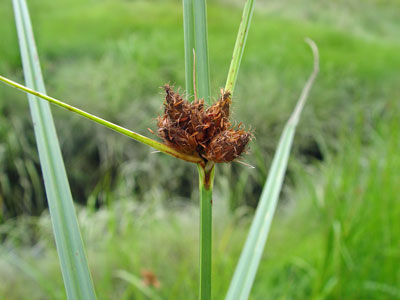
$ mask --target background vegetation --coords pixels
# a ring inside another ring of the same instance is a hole
[[[264,1],[258,0],[234,98],[234,118],[255,128],[256,138],[245,160],[258,168],[249,169],[239,164],[218,166],[214,205],[215,225],[213,299],[223,299],[230,280],[280,132],[311,69],[311,56],[302,39],[308,35],[318,43],[321,56],[321,71],[311,94],[295,138],[293,154],[281,203],[252,293],[252,299],[400,299],[400,237],[399,168],[400,126],[399,121],[400,40],[399,1],[358,0],[344,1]],[[194,299],[197,292],[197,252],[198,230],[195,188],[197,184],[194,167],[160,154],[151,154],[149,149],[106,129],[54,107],[53,111],[74,198],[80,204],[79,215],[99,299],[145,299],[134,286],[116,276],[116,270],[125,270],[140,278],[143,268],[156,273],[162,285],[158,292],[165,299]],[[146,134],[147,127],[155,129],[155,118],[161,111],[162,96],[159,87],[168,82],[184,87],[183,33],[181,1],[37,0],[28,2],[48,93],[126,127]],[[26,96],[7,87],[0,85],[0,208],[2,244],[0,248],[0,299],[61,299],[65,297],[50,225]],[[242,1],[221,0],[208,2],[210,62],[212,91],[215,96],[224,84],[241,14]],[[22,82],[22,73],[11,4],[3,0],[0,4],[0,73]],[[172,170],[178,179],[171,180]]]

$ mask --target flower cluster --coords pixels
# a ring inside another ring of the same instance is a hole
[[[192,154],[196,153],[206,160],[219,163],[232,161],[241,155],[245,150],[248,143],[251,138],[251,133],[241,129],[241,123],[235,129],[229,121],[229,114],[231,102],[231,94],[222,90],[221,95],[217,102],[207,108],[205,107],[203,99],[193,101],[191,103],[184,99],[167,84],[164,87],[166,93],[164,105],[164,114],[158,118],[158,135],[163,139],[164,143],[183,153]]]

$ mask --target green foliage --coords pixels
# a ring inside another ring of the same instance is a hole
[[[272,265],[265,264],[258,275],[262,278],[268,274],[277,287],[269,286],[271,300],[279,297],[295,299],[304,299],[311,295],[312,299],[396,299],[399,295],[398,285],[400,278],[400,273],[394,266],[400,262],[400,252],[394,248],[400,236],[398,215],[400,207],[396,195],[397,191],[396,184],[399,177],[396,170],[399,166],[400,161],[396,153],[399,146],[400,128],[396,120],[399,113],[399,105],[393,101],[388,101],[388,107],[382,115],[385,119],[369,130],[371,134],[367,146],[365,139],[361,138],[367,120],[360,119],[355,128],[342,130],[338,147],[338,154],[328,156],[326,162],[313,169],[298,171],[298,187],[294,190],[297,202],[288,205],[287,211],[292,210],[289,218],[282,219],[275,227],[276,238],[285,240],[265,257]],[[253,294],[255,299],[261,298],[264,281],[256,279],[255,290],[260,289],[258,293]],[[273,273],[268,269],[268,265],[273,268],[280,265]],[[278,232],[280,226],[285,226],[284,232]],[[296,230],[296,235],[291,234]]]
[[[185,85],[187,98],[190,99],[194,94],[194,72],[195,74],[194,65],[194,54],[195,44],[194,25],[193,4],[193,0],[183,0],[183,15],[184,37],[185,63]]]
[[[276,209],[281,192],[296,129],[303,109],[309,95],[310,91],[319,71],[319,56],[318,49],[314,42],[307,38],[306,40],[313,52],[313,70],[302,91],[298,101],[283,131],[270,168],[267,179],[264,185],[254,218],[232,280],[230,284],[226,299],[237,300],[235,299],[248,300],[258,269],[260,262],[275,214]]]
[[[397,119],[400,109],[393,99],[388,106],[367,142],[352,130],[344,129],[339,136],[337,143],[338,153],[327,155],[326,162],[307,168],[297,162],[294,170],[295,186],[285,192],[290,195],[290,200],[278,209],[277,217],[272,225],[268,248],[264,253],[250,299],[256,300],[273,299],[299,299],[324,297],[328,299],[395,299],[400,295],[398,291],[400,255],[397,243],[400,239],[400,206],[397,200],[400,162],[398,155],[400,136],[400,126]],[[181,206],[178,201],[162,202],[160,194],[152,193],[147,195],[145,203],[141,204],[134,197],[122,198],[110,207],[91,214],[87,209],[80,209],[79,215],[94,277],[100,299],[143,299],[141,293],[133,286],[115,276],[115,270],[125,270],[139,277],[142,269],[151,269],[161,281],[161,289],[156,291],[164,299],[193,299],[197,297],[197,261],[198,235],[198,210],[197,205]],[[50,230],[50,219],[45,213],[40,219],[24,218],[17,223],[0,226],[1,230],[8,230],[10,234],[3,244],[2,249],[13,247],[16,255],[42,275],[49,288],[56,292],[63,287]],[[238,210],[234,216],[227,213],[224,191],[217,188],[214,200],[214,221],[213,270],[217,275],[213,280],[213,299],[223,299],[248,230],[250,218],[247,210]],[[49,293],[29,277],[26,273],[11,265],[7,257],[2,255],[0,261],[0,295],[7,295],[7,299],[42,299]],[[359,119],[356,132],[363,130],[368,120]],[[38,242],[31,248],[32,236],[36,236]]]
[[[199,0],[194,2],[193,8],[194,12],[194,30],[195,40],[196,62],[197,60],[196,69],[196,87],[199,98],[203,98],[207,104],[211,104],[212,98],[211,100],[210,75],[209,70],[208,47],[208,33],[206,2],[205,0]]]
[[[244,51],[246,43],[248,33],[251,22],[252,16],[254,9],[254,0],[247,0],[244,6],[242,17],[238,32],[238,34],[234,48],[231,63],[229,69],[225,87],[225,90],[230,91],[232,95],[233,95],[236,82],[239,71],[241,61]]]
[[[391,18],[390,10],[369,1],[368,15],[342,2],[336,2],[335,10],[346,11],[344,22],[360,21],[357,26],[345,26],[329,17],[330,11],[322,7],[316,20],[308,18],[305,9],[316,10],[315,5],[305,5],[298,11],[287,6],[264,10],[265,3],[261,2],[254,15],[241,69],[240,82],[236,87],[233,106],[234,118],[252,126],[258,135],[269,138],[254,140],[246,160],[260,171],[249,170],[239,165],[225,166],[218,171],[230,180],[229,190],[235,190],[239,177],[246,183],[241,194],[232,191],[232,207],[245,203],[254,205],[259,196],[260,187],[265,180],[270,158],[266,155],[272,155],[283,127],[308,74],[309,59],[308,50],[303,44],[303,37],[310,36],[318,43],[321,54],[321,73],[313,93],[316,100],[307,109],[295,139],[294,156],[310,160],[324,147],[335,148],[337,133],[342,125],[352,126],[355,115],[367,116],[372,112],[378,112],[386,100],[397,96],[397,79],[400,70],[399,43],[391,36],[392,28],[400,28],[397,19]],[[160,113],[161,96],[159,87],[168,82],[184,87],[182,9],[180,1],[152,1],[102,1],[93,5],[88,1],[60,2],[46,1],[32,1],[31,8],[40,56],[49,94],[72,101],[73,105],[144,134],[148,127],[155,129],[154,116]],[[109,202],[108,191],[114,191],[120,195],[137,194],[141,198],[151,190],[179,199],[197,198],[191,191],[197,189],[197,179],[191,167],[157,154],[149,154],[148,149],[134,147],[133,142],[61,110],[54,110],[55,120],[69,173],[72,191],[78,203],[84,203],[89,196],[95,198],[98,206]],[[8,216],[39,207],[33,212],[40,213],[43,201],[43,191],[30,177],[40,178],[37,159],[33,153],[35,148],[24,96],[4,86],[0,86],[0,107],[5,117],[13,122],[0,122],[0,135],[3,131],[1,165],[4,170],[0,178],[2,199],[12,199],[24,194],[24,200],[4,212]],[[209,3],[208,8],[211,86],[212,95],[219,95],[219,87],[224,87],[230,60],[230,54],[235,42],[242,7]],[[1,48],[0,73],[21,82],[17,51],[18,47],[12,23],[13,19],[9,2],[0,2],[0,30],[3,41]],[[369,23],[368,35],[359,33],[360,24]],[[179,179],[171,183],[168,174],[173,168]],[[368,22],[367,18],[382,19],[383,27],[377,22]],[[23,148],[14,140],[24,142]],[[159,192],[159,185],[167,190]],[[63,35],[56,34],[62,29]]]
[[[213,295],[216,300],[224,297],[247,231],[250,211],[241,204],[255,205],[278,137],[308,73],[309,55],[302,42],[304,36],[310,36],[319,44],[321,55],[321,73],[313,92],[313,100],[308,105],[294,141],[294,157],[289,164],[289,171],[277,217],[272,228],[269,247],[263,255],[251,299],[302,299],[307,298],[348,299],[391,299],[399,297],[399,253],[395,243],[400,239],[397,194],[399,162],[397,158],[399,136],[397,100],[400,96],[397,88],[400,75],[398,2],[370,0],[281,2],[256,0],[260,4],[255,13],[234,101],[234,117],[255,127],[257,137],[246,160],[259,168],[259,173],[236,164],[219,168],[215,191],[214,206],[223,206],[215,210],[215,230]],[[132,142],[60,110],[55,110],[56,123],[74,194],[79,202],[89,201],[89,207],[79,211],[95,280],[103,299],[144,299],[142,293],[115,274],[114,270],[125,270],[137,277],[144,268],[153,270],[163,284],[159,293],[165,299],[196,298],[197,292],[197,226],[197,214],[189,205],[183,208],[181,202],[196,198],[197,180],[193,169],[173,160],[134,146]],[[49,93],[112,121],[144,133],[147,127],[155,128],[153,118],[160,110],[159,86],[168,81],[184,86],[181,1],[67,1],[32,1],[32,16]],[[4,240],[0,249],[0,294],[9,299],[42,299],[51,294],[56,299],[64,299],[59,293],[63,286],[51,233],[50,217],[45,213],[39,218],[22,217],[2,223],[0,230]],[[31,211],[39,213],[44,205],[34,141],[24,96],[0,85],[0,161],[0,200],[5,218]],[[211,86],[212,95],[224,85],[237,30],[242,1],[222,1],[208,6]],[[0,5],[0,31],[3,42],[0,48],[0,73],[21,80],[19,60],[10,4],[4,0]],[[3,253],[13,251],[23,263],[17,266]],[[225,215],[229,200],[235,216]],[[171,169],[179,180],[170,180]],[[315,164],[315,158],[322,158],[323,162]]]
[[[184,24],[185,64],[185,78],[188,98],[192,96],[190,91],[194,92],[195,98],[203,98],[206,104],[211,104],[210,93],[210,81],[208,51],[207,15],[206,6],[206,0],[201,0],[195,1],[187,0],[183,2],[184,16],[183,20]],[[211,298],[212,268],[212,205],[214,174],[214,164],[210,162],[203,166],[198,163],[199,185],[200,233],[199,234],[199,294],[198,298],[202,300],[207,300]],[[192,73],[190,68],[193,68]]]
[[[78,224],[72,197],[63,161],[51,112],[48,103],[37,99],[33,95],[28,95],[30,109],[34,126],[36,140],[46,191],[51,220],[66,291],[68,299],[96,299],[95,293]],[[26,84],[36,90],[46,94],[35,44],[27,6],[25,0],[13,0],[15,17]]]

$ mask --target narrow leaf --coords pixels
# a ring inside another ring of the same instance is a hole
[[[151,139],[135,132],[91,114],[84,111],[59,100],[44,94],[31,89],[2,76],[0,76],[0,81],[1,81],[11,86],[52,103],[80,115],[97,123],[129,137],[135,140],[154,148],[159,151],[175,157],[189,162],[198,163],[203,163],[203,160],[198,156],[181,153],[170,147],[157,141]],[[34,97],[35,102],[38,98]]]
[[[311,39],[305,39],[313,51],[314,59],[314,69],[305,86],[304,87],[295,109],[285,127],[280,139],[272,164],[268,177],[264,186],[260,200],[245,244],[243,249],[225,300],[244,300],[248,299],[269,232],[274,215],[286,170],[295,131],[300,115],[310,90],[319,70],[319,58],[317,46]]]
[[[241,61],[246,43],[248,33],[253,13],[254,9],[254,0],[247,0],[246,4],[245,4],[239,29],[234,49],[226,83],[225,90],[229,91],[233,94],[236,82]]]
[[[96,299],[95,292],[90,274],[73,202],[64,165],[50,109],[47,102],[40,100],[36,100],[34,96],[28,95],[29,102],[44,180],[51,218],[65,286],[68,299]],[[45,93],[45,87],[42,77],[28,11],[25,0],[13,0],[14,10],[26,83],[31,87]]]

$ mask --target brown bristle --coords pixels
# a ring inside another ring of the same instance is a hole
[[[245,131],[239,128],[233,130],[229,119],[231,100],[231,93],[221,90],[221,95],[217,102],[206,109],[204,109],[204,99],[196,100],[190,103],[184,99],[168,85],[164,86],[166,94],[164,104],[164,115],[157,118],[158,134],[164,141],[164,143],[183,153],[197,153],[205,159],[216,162],[229,162],[235,159],[241,155],[245,149],[247,144],[251,138],[251,133]]]
[[[212,139],[207,148],[204,157],[208,160],[213,161],[219,163],[226,162],[230,162],[234,160],[240,156],[245,150],[247,144],[251,138],[251,133],[247,132],[243,130],[236,130],[230,129],[222,132]]]

